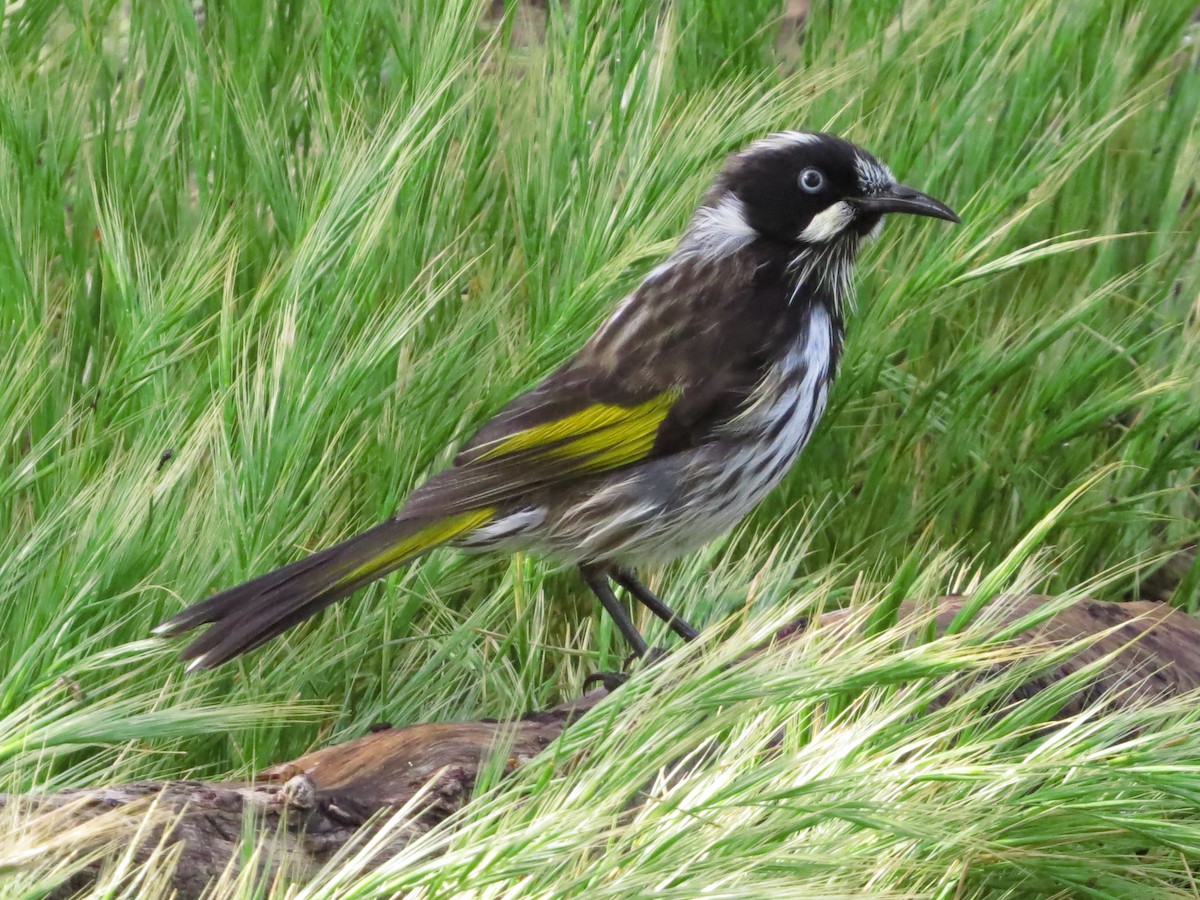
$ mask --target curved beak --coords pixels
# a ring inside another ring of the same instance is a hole
[[[960,218],[950,207],[933,197],[902,184],[895,184],[852,202],[859,208],[872,213],[905,213],[942,219],[954,223],[961,223]]]

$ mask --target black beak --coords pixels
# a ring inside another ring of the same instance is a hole
[[[959,217],[950,207],[933,197],[905,185],[895,184],[889,187],[853,201],[857,207],[871,213],[905,213],[942,219],[954,223],[961,223]]]

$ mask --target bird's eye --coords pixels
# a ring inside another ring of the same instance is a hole
[[[810,167],[803,170],[800,174],[798,181],[801,188],[808,193],[817,193],[825,186],[825,178],[820,170]]]

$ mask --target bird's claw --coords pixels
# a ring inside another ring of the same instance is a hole
[[[626,682],[630,675],[625,671],[620,672],[596,672],[586,677],[583,686],[583,691],[586,692],[596,684],[603,686],[610,694]],[[667,650],[655,646],[644,653],[633,652],[625,658],[622,669],[627,670],[637,662],[641,662],[644,667],[653,665],[666,658],[669,654]]]
[[[628,680],[629,675],[619,672],[595,672],[586,677],[583,684],[583,693],[588,692],[594,685],[600,685],[609,693],[613,692]]]

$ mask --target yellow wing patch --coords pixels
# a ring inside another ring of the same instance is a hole
[[[495,514],[495,507],[487,507],[450,516],[404,538],[392,546],[384,548],[378,555],[358,565],[338,580],[337,585],[345,585],[397,567],[407,559],[455,538],[487,523]]]
[[[641,404],[631,407],[598,403],[565,417],[526,429],[491,443],[475,458],[480,461],[496,459],[515,453],[543,448],[548,456],[561,459],[586,458],[582,467],[587,470],[604,470],[633,462],[647,455],[653,447],[659,427],[681,394],[680,389],[670,389]]]

